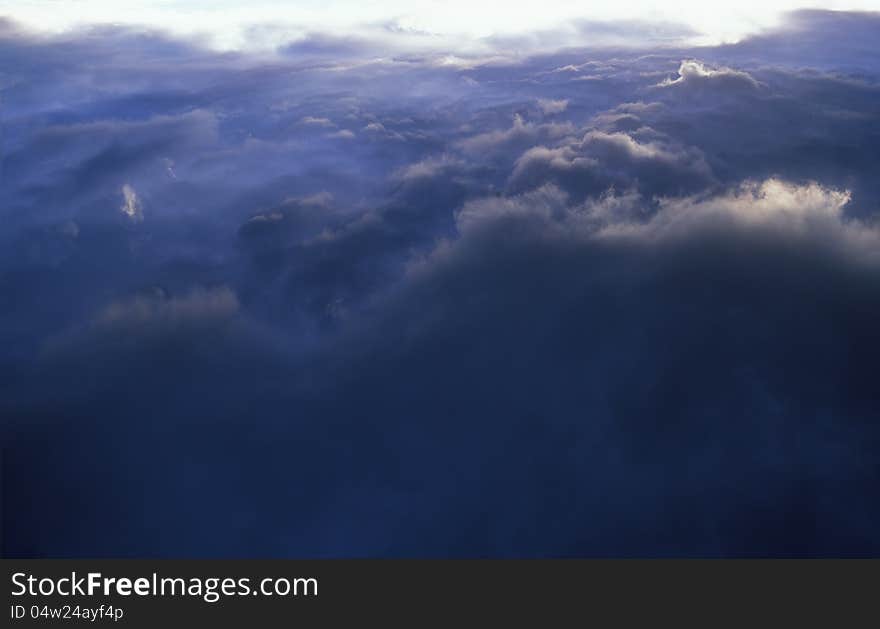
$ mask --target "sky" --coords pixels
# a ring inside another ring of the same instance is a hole
[[[739,2],[707,10],[687,4],[614,3],[614,12],[552,1],[535,8],[488,3],[296,3],[297,9],[264,3],[1,2],[0,27],[0,420],[4,557],[877,557],[880,551],[880,390],[876,379],[880,342],[880,16],[869,3],[816,6]]]
[[[56,31],[97,23],[148,25],[180,34],[205,36],[212,46],[225,49],[262,48],[277,43],[278,38],[315,31],[351,35],[362,33],[364,29],[390,26],[424,35],[421,45],[471,47],[481,38],[528,33],[537,30],[560,30],[578,20],[613,21],[634,20],[652,23],[676,23],[692,29],[691,38],[702,43],[732,42],[759,31],[779,25],[784,14],[797,9],[870,10],[880,8],[877,0],[835,0],[822,2],[818,5],[800,0],[726,0],[710,3],[691,0],[658,3],[645,0],[622,0],[615,2],[572,2],[568,0],[547,0],[539,5],[491,0],[477,3],[461,0],[338,0],[326,1],[304,0],[205,1],[198,0],[2,0],[0,10],[34,29]],[[270,34],[265,29],[256,37],[248,33],[254,28],[270,25],[275,32]]]

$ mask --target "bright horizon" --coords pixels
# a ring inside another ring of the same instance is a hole
[[[307,34],[319,32],[342,36],[397,36],[396,43],[401,44],[400,34],[409,35],[404,45],[423,47],[458,46],[466,50],[488,37],[523,35],[540,31],[558,31],[564,35],[574,21],[616,22],[621,21],[684,26],[693,31],[689,43],[713,44],[734,42],[748,35],[779,25],[785,13],[799,9],[880,10],[880,0],[831,0],[819,4],[795,0],[748,0],[711,3],[688,1],[658,3],[645,0],[623,0],[613,3],[594,3],[587,5],[557,0],[547,0],[539,5],[515,5],[497,0],[475,3],[456,0],[441,2],[434,0],[393,0],[363,1],[349,0],[284,2],[280,0],[256,0],[245,5],[229,0],[165,0],[155,1],[133,0],[1,0],[0,13],[31,30],[56,33],[94,24],[116,24],[156,28],[178,35],[203,37],[210,46],[222,49],[265,49]],[[639,41],[625,42],[638,45]]]

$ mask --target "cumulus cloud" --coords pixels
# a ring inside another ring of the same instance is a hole
[[[664,195],[679,194],[711,185],[714,179],[711,167],[699,149],[680,145],[648,127],[639,127],[634,133],[607,132],[594,129],[587,131],[582,139],[554,148],[541,146],[530,149],[517,159],[509,183],[512,190],[520,191],[549,180],[563,186],[574,194],[600,194],[611,187],[638,187],[648,194]]]
[[[677,77],[673,79],[668,78],[659,84],[659,87],[667,87],[710,88],[715,85],[719,89],[757,89],[761,84],[746,72],[740,71],[725,67],[715,68],[709,67],[697,60],[685,60],[680,63]]]
[[[643,213],[644,199],[634,191],[619,193],[612,192],[575,204],[567,193],[555,185],[547,185],[535,190],[511,197],[479,199],[469,202],[457,213],[456,226],[463,237],[482,231],[502,231],[501,225],[523,224],[522,235],[528,239],[541,239],[546,235],[580,239],[628,239],[649,243],[668,241],[679,247],[684,240],[701,238],[708,231],[716,231],[720,234],[752,230],[783,240],[800,243],[806,248],[816,247],[832,249],[852,259],[875,265],[880,263],[880,233],[875,226],[845,217],[844,210],[851,197],[850,191],[826,188],[814,182],[801,185],[772,178],[761,182],[747,182],[723,194],[665,198],[659,200],[656,209],[649,213]]]
[[[627,133],[615,132],[589,131],[583,138],[582,145],[586,150],[605,158],[609,162],[620,160],[630,162],[653,162],[676,165],[707,177],[711,175],[710,168],[700,151],[694,148],[676,146],[665,138],[651,136],[649,128],[644,130],[649,137],[642,141]]]
[[[477,391],[498,393],[485,408],[503,409],[498,421],[467,432],[482,445],[458,461],[466,471],[485,464],[485,451],[510,452],[511,442],[538,459],[519,471],[517,495],[529,502],[550,485],[567,487],[561,502],[587,509],[604,503],[609,474],[637,502],[617,503],[596,517],[609,524],[651,514],[651,530],[669,530],[676,544],[737,554],[747,548],[768,550],[792,533],[787,516],[730,521],[730,515],[756,502],[773,512],[779,502],[800,515],[816,514],[814,499],[834,505],[818,515],[830,530],[848,530],[865,541],[875,512],[861,512],[855,521],[837,511],[847,500],[815,487],[808,506],[789,503],[805,468],[830,482],[839,474],[864,492],[872,483],[870,475],[846,457],[871,449],[853,437],[865,427],[843,429],[832,417],[866,417],[875,403],[868,380],[857,375],[869,359],[864,350],[838,351],[852,343],[877,344],[868,313],[880,304],[870,287],[878,278],[876,229],[844,219],[847,193],[813,184],[793,184],[772,179],[724,193],[666,201],[657,214],[638,217],[639,195],[609,195],[575,204],[561,189],[551,186],[513,197],[480,199],[465,205],[457,219],[458,235],[412,269],[411,281],[386,312],[386,331],[405,329],[406,346],[386,348],[391,372],[350,390],[362,400],[381,399],[402,382],[453,396],[449,406],[482,398]],[[627,548],[638,554],[653,545],[638,541],[641,525],[586,540],[579,536],[580,518],[562,518],[559,539],[533,548],[614,555]],[[796,535],[799,549],[840,542],[803,529]],[[455,438],[439,427],[456,420],[438,410],[434,445]],[[491,508],[484,524],[496,535],[511,529]],[[667,527],[687,514],[702,524],[676,534]],[[514,510],[520,526],[546,533],[546,527],[529,523],[530,509]],[[742,498],[706,499],[730,484],[735,483]],[[671,509],[663,494],[673,486],[685,498]],[[553,412],[534,400],[536,390],[554,397]],[[541,481],[533,486],[521,481],[541,469]],[[552,455],[525,443],[553,443]],[[791,429],[804,439],[797,448],[786,436]],[[646,469],[629,465],[630,460],[650,461]],[[750,529],[747,542],[738,541],[742,526]],[[605,455],[610,447],[627,462]],[[852,255],[853,241],[861,242],[859,255]],[[497,451],[489,444],[506,435]],[[563,444],[573,439],[581,445],[568,449]]]
[[[610,237],[630,237],[645,240],[672,240],[693,237],[708,230],[750,231],[793,242],[802,242],[805,248],[831,249],[853,260],[876,265],[880,260],[880,232],[873,226],[845,217],[844,210],[851,197],[850,191],[826,188],[814,182],[800,185],[769,178],[762,182],[747,182],[722,196],[660,199],[658,211],[646,222],[609,222],[603,228],[602,235]]]
[[[850,192],[825,188],[814,182],[804,185],[796,185],[772,178],[760,183],[748,182],[729,195],[707,201],[690,198],[682,200],[666,200],[661,203],[662,212],[658,217],[670,214],[681,215],[690,215],[711,219],[714,214],[728,215],[743,222],[766,224],[780,220],[796,232],[800,232],[811,223],[843,225],[841,221],[844,208],[851,198]]]
[[[451,169],[462,166],[463,162],[447,154],[439,156],[434,156],[406,166],[393,173],[393,177],[401,181],[408,181],[435,177],[443,174]]]
[[[506,129],[489,131],[465,139],[460,142],[462,149],[471,153],[487,152],[501,150],[508,150],[521,146],[533,145],[548,139],[559,139],[573,132],[574,128],[569,123],[549,123],[537,124],[525,121],[520,114],[514,114],[512,126]]]
[[[555,175],[574,176],[573,184],[583,184],[592,182],[591,178],[596,172],[598,161],[594,158],[582,155],[573,146],[565,146],[554,148],[539,146],[529,149],[516,160],[514,168],[510,176],[510,183],[513,190],[520,190],[542,184]]]

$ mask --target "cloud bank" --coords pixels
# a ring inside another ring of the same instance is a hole
[[[3,551],[6,556],[546,557],[550,556],[874,556],[880,553],[879,398],[875,375],[880,346],[880,183],[878,15],[810,11],[792,14],[782,27],[730,45],[690,47],[677,43],[645,49],[586,45],[524,56],[521,40],[493,39],[490,54],[376,54],[381,45],[320,35],[281,42],[271,55],[212,51],[196,42],[128,27],[36,36],[7,21],[0,30],[4,142],[0,163],[0,414],[3,418]]]

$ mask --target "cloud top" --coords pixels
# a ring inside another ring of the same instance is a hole
[[[880,287],[880,167],[878,21],[876,14],[811,12],[737,43],[689,47],[686,30],[654,22],[580,21],[480,37],[477,48],[447,46],[424,22],[382,19],[355,34],[265,23],[246,34],[266,42],[262,51],[219,52],[206,43],[136,27],[102,26],[47,36],[0,24],[4,145],[0,160],[0,427],[4,444],[3,549],[9,556],[522,557],[563,556],[880,556],[877,461]]]

